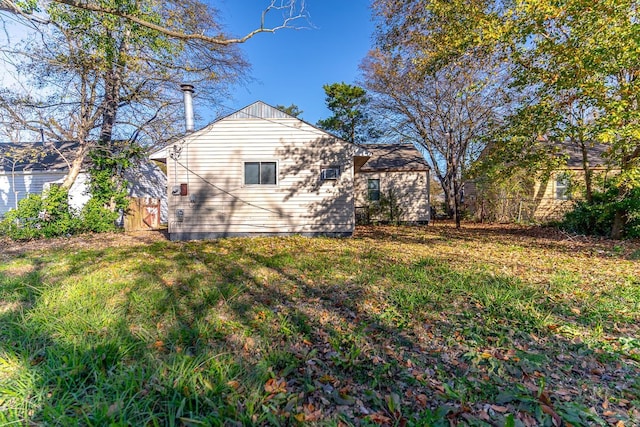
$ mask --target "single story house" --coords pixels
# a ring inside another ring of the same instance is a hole
[[[430,183],[429,175],[430,169],[422,154],[417,150],[413,144],[371,144],[363,146],[372,154],[370,158],[360,169],[356,175],[356,214],[361,222],[385,222],[419,224],[427,224],[430,219],[429,187]]]
[[[566,163],[561,167],[555,170],[547,179],[537,179],[533,191],[534,210],[532,215],[535,220],[545,221],[561,219],[573,206],[576,200],[581,198],[585,185],[585,172],[583,168],[583,152],[574,144],[564,143],[556,145],[560,154],[565,157]],[[606,164],[603,156],[609,147],[600,143],[588,148],[587,155],[588,163],[594,177],[604,174],[611,174],[611,170]]]
[[[31,194],[40,194],[52,184],[62,183],[68,172],[69,168],[67,161],[71,161],[78,147],[76,142],[56,143],[0,143],[0,219],[11,209],[17,208],[18,202]],[[129,183],[129,197],[147,197],[161,200],[161,217],[166,222],[167,214],[166,191],[166,176],[157,165],[147,161],[142,161],[135,167],[125,172],[125,178]],[[88,174],[83,170],[78,176],[69,192],[69,203],[72,209],[80,211],[90,197],[88,186]]]
[[[373,157],[372,146],[361,146],[347,142],[262,102],[259,101],[220,119],[201,129],[190,133],[173,144],[151,155],[152,159],[166,162],[168,184],[169,212],[168,231],[172,240],[188,240],[232,236],[285,235],[290,234],[348,236],[354,232],[357,194],[358,177],[366,163]],[[381,192],[388,179],[381,176],[385,171],[370,171],[378,176]],[[363,198],[369,193],[363,189]]]
[[[545,143],[559,156],[563,159],[562,166],[554,170],[550,174],[536,177],[525,176],[520,179],[514,178],[511,188],[502,189],[499,193],[492,189],[488,191],[479,187],[475,181],[466,181],[464,187],[465,207],[472,216],[480,220],[513,221],[536,221],[543,222],[562,219],[565,213],[571,210],[576,200],[580,198],[585,186],[585,173],[583,167],[583,153],[577,145],[568,143],[551,143],[540,137],[539,141]],[[615,173],[605,162],[604,155],[609,147],[601,144],[595,144],[587,150],[587,160],[594,177]]]

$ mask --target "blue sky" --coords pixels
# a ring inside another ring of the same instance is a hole
[[[337,82],[356,83],[360,75],[358,67],[372,45],[371,40],[374,27],[369,6],[371,0],[306,0],[306,8],[310,16],[310,23],[302,21],[298,23],[307,27],[299,30],[285,29],[272,33],[261,33],[239,46],[251,67],[247,74],[251,81],[230,88],[230,98],[222,101],[217,111],[196,111],[199,118],[195,127],[201,127],[209,123],[220,113],[229,113],[259,100],[272,105],[285,105],[296,104],[303,112],[301,117],[314,125],[319,119],[328,117],[330,113],[325,106],[325,96],[322,85]],[[234,36],[242,36],[259,27],[261,14],[270,0],[209,0],[219,11],[227,32]],[[282,17],[276,11],[268,15],[267,27],[282,23]],[[0,84],[14,84],[3,64],[0,68]],[[24,34],[24,29],[18,26],[8,25],[13,38],[18,41]]]
[[[331,115],[325,106],[324,84],[338,82],[355,83],[359,76],[358,66],[371,47],[371,36],[374,28],[369,7],[370,0],[305,0],[313,28],[297,30],[285,29],[272,34],[268,33],[259,34],[240,46],[246,58],[253,65],[249,75],[254,80],[243,86],[235,86],[231,91],[232,99],[226,100],[222,106],[227,111],[239,109],[257,100],[261,100],[272,105],[281,104],[287,106],[294,102],[303,112],[302,118],[311,123]],[[229,32],[234,35],[243,35],[259,26],[261,12],[269,0],[219,0],[216,4]],[[270,22],[279,21],[279,15],[273,14]]]

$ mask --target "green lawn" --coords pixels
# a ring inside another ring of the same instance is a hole
[[[35,425],[348,425],[488,425],[495,426],[574,425],[640,426],[640,243],[575,238],[538,229],[466,226],[460,231],[440,225],[420,228],[363,228],[351,239],[263,238],[176,243],[158,239],[151,243],[109,236],[53,241],[41,248],[0,243],[0,424]]]

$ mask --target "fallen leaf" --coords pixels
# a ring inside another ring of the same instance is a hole
[[[281,393],[282,392],[286,392],[286,381],[283,379],[276,380],[273,377],[266,382],[264,386],[264,390],[268,393],[273,394]]]
[[[542,411],[552,417],[554,425],[557,426],[561,426],[562,424],[562,420],[560,416],[549,406],[545,404],[542,404],[541,407]]]
[[[113,418],[120,412],[121,404],[120,402],[117,402],[110,405],[107,411],[107,416],[111,418]]]
[[[377,424],[381,425],[390,424],[391,422],[391,418],[390,418],[383,414],[383,413],[378,412],[370,415],[367,418],[371,421]]]

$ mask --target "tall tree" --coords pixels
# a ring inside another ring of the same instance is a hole
[[[375,137],[375,131],[366,110],[370,100],[365,89],[359,86],[342,82],[340,83],[327,84],[323,86],[326,96],[327,108],[334,114],[326,119],[322,119],[317,122],[318,127],[336,133],[337,136],[347,141],[355,143],[368,142]]]
[[[47,24],[40,27],[38,35],[20,47],[10,43],[4,49],[12,58],[21,57],[22,61],[16,64],[21,76],[31,80],[21,85],[24,91],[5,90],[0,93],[0,106],[15,125],[35,131],[42,129],[47,139],[57,141],[73,140],[79,142],[79,149],[63,186],[71,187],[89,151],[98,148],[106,156],[110,155],[113,139],[162,143],[180,133],[178,116],[181,110],[181,95],[177,89],[178,84],[186,81],[196,85],[201,101],[206,104],[217,100],[228,84],[238,80],[247,66],[234,45],[245,40],[226,36],[220,27],[217,12],[198,0],[182,2],[146,2],[102,0],[98,2],[68,6],[65,1],[42,5]],[[182,36],[186,34],[215,34],[214,40]],[[166,26],[170,32],[160,30],[153,26]],[[272,1],[267,11],[277,5]]]
[[[424,150],[437,178],[441,183],[447,207],[459,228],[463,177],[469,164],[478,154],[491,125],[499,120],[507,103],[504,94],[504,69],[497,60],[494,47],[500,36],[501,26],[500,8],[496,8],[490,1],[478,0],[409,0],[375,0],[373,6],[379,23],[376,35],[378,49],[370,54],[363,64],[367,89],[374,93],[376,115],[387,119],[391,124],[391,128],[403,139],[411,141]]]
[[[514,3],[511,15],[513,22],[511,39],[514,43],[510,56],[516,66],[517,88],[534,90],[533,105],[550,111],[556,119],[550,125],[548,132],[558,140],[572,142],[582,149],[589,199],[591,191],[591,176],[586,153],[594,142],[610,143],[610,160],[623,171],[616,179],[621,200],[635,187],[640,186],[640,55],[638,49],[638,35],[640,31],[639,6],[637,0],[606,0],[593,3],[584,0],[542,1],[527,0]],[[612,235],[619,238],[627,215],[623,205],[617,210]]]
[[[429,0],[375,0],[373,4],[379,20],[377,37],[378,45],[383,52],[413,58],[411,63],[429,73],[454,65],[464,56],[495,53],[511,66],[514,73],[510,86],[518,92],[522,102],[511,115],[516,126],[501,128],[504,132],[496,142],[515,149],[533,151],[538,143],[538,135],[544,135],[557,141],[575,143],[583,152],[585,173],[590,188],[590,171],[586,154],[594,140],[610,144],[610,159],[623,170],[617,178],[620,200],[640,183],[640,56],[637,36],[640,32],[639,6],[637,0],[607,0],[595,2],[584,0]],[[616,214],[613,235],[618,235],[626,216],[623,203]],[[531,135],[522,135],[523,121],[528,119]],[[522,142],[531,144],[528,148]]]
[[[365,76],[367,88],[374,94],[372,106],[378,117],[383,117],[396,138],[413,143],[424,151],[436,177],[442,186],[447,208],[459,227],[461,217],[462,185],[466,170],[484,146],[484,137],[490,129],[490,125],[497,120],[504,103],[500,85],[491,80],[487,80],[487,65],[476,58],[463,65],[459,62],[452,64],[430,73],[424,73],[410,61],[378,51],[370,53],[362,66]]]

